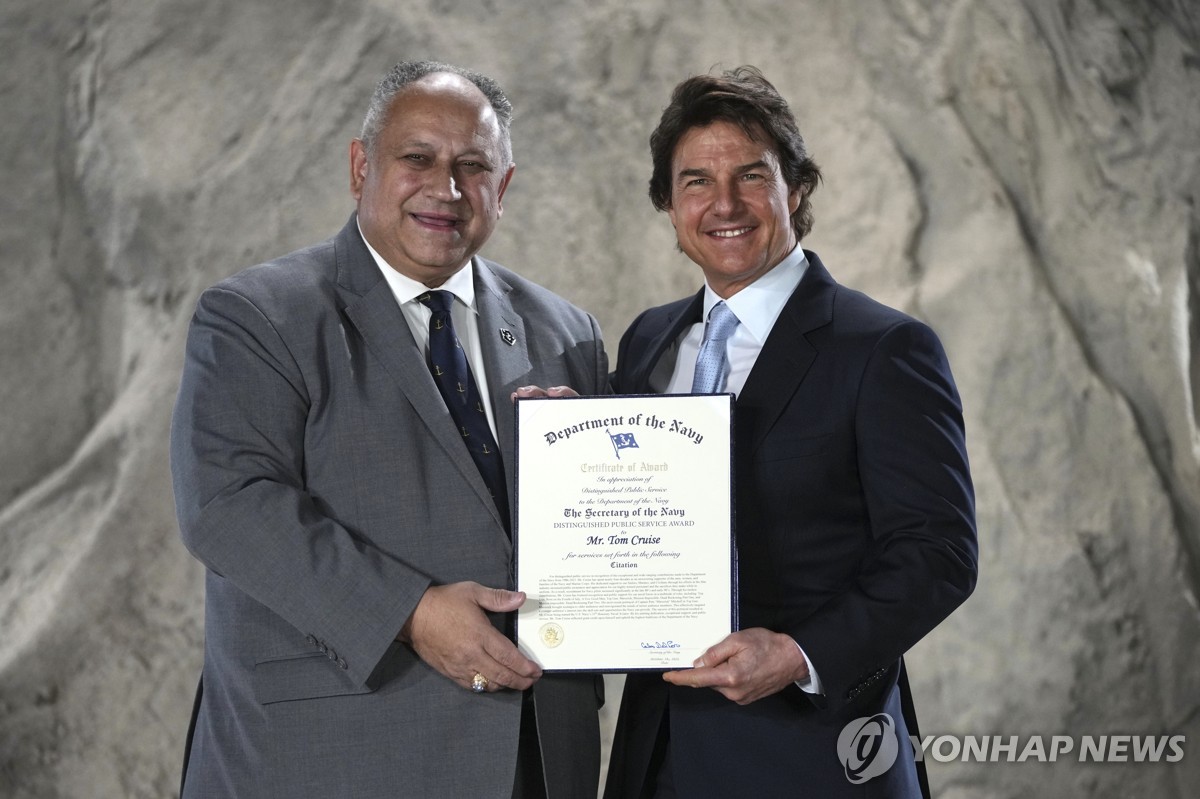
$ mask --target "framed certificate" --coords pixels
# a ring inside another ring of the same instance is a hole
[[[708,395],[649,395],[576,398],[530,398],[517,400],[516,522],[514,532],[517,588],[528,595],[517,617],[517,647],[546,671],[625,671],[688,668],[701,653],[736,629],[736,595],[732,489],[732,394]]]

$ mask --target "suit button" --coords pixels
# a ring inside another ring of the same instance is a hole
[[[329,659],[335,661],[338,659],[337,652],[333,649],[329,649],[326,654]]]
[[[348,665],[344,659],[338,657],[337,664],[341,669],[346,670],[348,667]]]
[[[306,635],[306,642],[312,646],[316,646],[318,642],[316,638],[312,634]]]

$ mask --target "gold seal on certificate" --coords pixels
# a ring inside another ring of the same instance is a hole
[[[542,643],[549,648],[554,648],[559,646],[563,642],[564,631],[560,624],[551,622],[543,625],[539,630]]]
[[[514,540],[518,589],[528,596],[517,617],[517,646],[546,671],[622,671],[686,668],[706,649],[724,638],[734,628],[734,550],[732,532],[732,398],[731,394],[519,399],[517,403],[517,508]]]

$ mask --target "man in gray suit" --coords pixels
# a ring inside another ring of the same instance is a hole
[[[351,188],[358,210],[334,238],[227,278],[201,295],[192,324],[170,443],[176,503],[184,543],[207,568],[205,662],[185,760],[184,797],[595,797],[599,766],[598,710],[603,686],[595,676],[543,676],[504,633],[524,595],[514,592],[509,521],[514,425],[511,397],[527,386],[572,386],[582,394],[604,392],[608,364],[596,321],[560,298],[476,254],[500,218],[502,197],[513,174],[509,130],[512,107],[492,79],[450,65],[422,62],[398,64],[379,85],[350,155]]]

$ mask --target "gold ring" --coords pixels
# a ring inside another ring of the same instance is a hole
[[[481,693],[485,692],[490,681],[480,673],[476,673],[473,678],[471,684],[471,690],[475,693]]]

